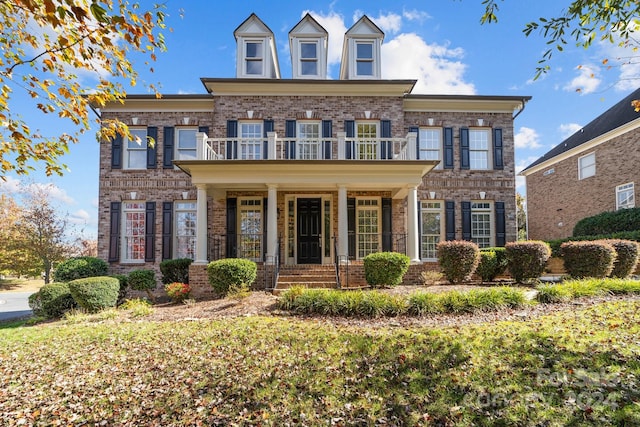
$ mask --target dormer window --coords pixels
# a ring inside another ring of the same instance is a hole
[[[279,79],[280,75],[274,34],[255,14],[251,14],[234,32],[234,36],[236,40],[236,76],[239,78],[262,78]]]
[[[264,49],[262,41],[247,41],[245,44],[245,74],[250,75],[262,76],[264,73]]]
[[[381,79],[381,46],[384,38],[384,34],[368,17],[364,16],[345,33],[340,74],[340,79],[344,80],[355,79]]]
[[[292,77],[295,79],[326,79],[327,65],[327,53],[328,33],[308,12],[302,19],[289,33],[289,39],[292,68]]]
[[[357,76],[373,76],[374,72],[373,67],[374,60],[373,55],[373,42],[356,42],[356,70]]]
[[[318,75],[318,41],[301,41],[299,47],[300,45],[300,72],[302,76],[312,76],[314,77]]]

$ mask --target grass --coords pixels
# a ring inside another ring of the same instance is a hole
[[[109,425],[334,425],[445,425],[449,426],[538,425],[640,425],[640,302],[631,300],[602,303],[583,310],[561,312],[526,322],[503,322],[438,330],[422,328],[368,328],[276,317],[231,318],[218,321],[140,322],[72,324],[57,323],[0,330],[0,425],[104,424]]]
[[[596,296],[607,294],[636,294],[640,293],[640,281],[636,280],[618,279],[584,279],[582,280],[568,280],[558,284],[549,284],[541,285],[537,288],[538,292],[536,298],[540,303],[553,303],[564,302],[575,298]]]

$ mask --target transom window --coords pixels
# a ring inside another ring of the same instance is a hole
[[[485,202],[472,202],[471,207],[471,240],[481,248],[492,247],[492,228],[491,226],[492,222],[491,203]]]
[[[243,123],[240,123],[240,141],[239,158],[243,160],[248,160],[261,159],[263,152],[263,137],[262,122],[247,122]]]
[[[489,130],[483,129],[469,129],[469,151],[470,169],[475,169],[484,170],[489,169]]]
[[[380,251],[380,199],[357,199],[356,210],[357,232],[357,258],[361,259],[370,254]]]
[[[123,202],[123,220],[122,253],[123,255],[122,262],[141,262],[145,260],[145,202],[131,201],[129,202]]]
[[[595,153],[590,153],[590,154],[583,156],[578,159],[579,177],[580,180],[596,175],[596,162]]]
[[[316,122],[298,122],[298,140],[296,154],[297,159],[314,160],[320,159],[320,123]]]
[[[196,202],[190,201],[174,202],[175,218],[175,233],[174,258],[186,258],[195,259],[196,237],[197,218],[196,211]]]
[[[197,129],[177,129],[176,141],[176,154],[175,158],[178,160],[194,160],[197,158],[196,137]]]
[[[635,208],[635,198],[634,183],[632,182],[627,184],[616,186],[616,210],[631,208]]]
[[[432,261],[437,259],[437,252],[436,247],[441,239],[443,222],[442,221],[443,216],[442,209],[442,202],[438,201],[421,201],[421,243],[420,247],[422,259]]]
[[[378,150],[379,152],[378,131],[378,123],[371,122],[369,123],[357,123],[357,129],[356,154],[358,160],[375,160],[379,158]]]
[[[147,128],[130,128],[130,132],[134,139],[126,139],[124,146],[125,148],[125,169],[145,169],[147,162]]]
[[[374,60],[373,55],[373,42],[356,42],[356,74],[359,76],[374,76],[374,69],[373,64]]]
[[[419,158],[422,160],[442,160],[441,150],[442,144],[442,133],[440,129],[430,128],[421,128],[419,131]],[[442,163],[441,163],[434,169],[442,169]]]
[[[300,42],[300,74],[304,76],[318,76],[318,42]]]
[[[245,74],[250,75],[264,75],[264,66],[263,68],[264,61],[263,54],[264,50],[262,41],[247,41],[245,44]]]
[[[255,199],[239,199],[238,229],[240,230],[240,234],[237,239],[238,243],[238,251],[237,256],[259,262],[262,258],[262,241],[263,235],[262,212],[262,199],[257,198]]]

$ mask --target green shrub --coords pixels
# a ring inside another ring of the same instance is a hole
[[[617,211],[608,212],[604,212],[590,217],[584,218],[576,223],[573,232],[573,236],[583,236],[609,234],[620,232],[626,232],[640,230],[640,208],[633,208],[629,209],[621,209]]]
[[[49,318],[59,318],[67,311],[78,307],[72,296],[68,284],[54,282],[43,286],[39,291],[43,315]]]
[[[636,241],[610,239],[605,241],[613,246],[616,252],[616,257],[610,277],[619,278],[627,278],[635,271],[640,255],[640,247]]]
[[[584,241],[580,242],[566,242],[561,245],[561,250],[563,258],[565,270],[572,278],[583,278],[587,277],[602,278],[606,277],[611,273],[616,256],[615,248],[610,244],[603,241]]]
[[[120,310],[124,310],[129,312],[132,317],[141,317],[146,316],[152,314],[154,310],[150,303],[146,300],[137,298],[138,299],[129,299],[125,301],[119,308]]]
[[[162,274],[162,282],[164,285],[177,282],[180,283],[189,283],[189,267],[194,260],[187,258],[180,258],[178,259],[174,259],[162,261],[160,264],[160,270]]]
[[[257,266],[255,262],[246,259],[229,258],[211,262],[207,267],[209,283],[218,294],[225,295],[233,285],[237,288],[244,288],[248,289],[255,280],[257,276]]]
[[[53,275],[54,282],[68,282],[76,279],[90,277],[105,276],[107,273],[108,266],[106,262],[98,258],[92,257],[74,257],[59,263],[55,268]]]
[[[128,276],[123,274],[115,274],[110,276],[118,279],[120,287],[118,296],[117,305],[121,305],[125,300],[127,295],[128,287]]]
[[[451,284],[456,284],[468,280],[474,272],[480,260],[480,256],[478,247],[475,243],[467,241],[440,241],[437,245],[438,260],[443,274]]]
[[[363,258],[363,262],[366,282],[373,288],[384,286],[395,286],[401,284],[404,276],[408,270],[410,263],[410,258],[406,255],[394,252],[380,252],[370,254]]]
[[[626,231],[599,235],[579,236],[562,239],[552,240],[548,241],[549,244],[552,250],[552,256],[557,257],[561,257],[561,252],[560,247],[562,243],[569,241],[583,241],[606,240],[610,239],[619,240],[628,240],[638,242],[640,242],[640,229],[635,231]]]
[[[28,297],[28,304],[34,315],[38,317],[46,317],[42,308],[42,304],[41,295],[39,291],[32,294]]]
[[[528,279],[536,279],[543,273],[551,252],[549,245],[541,241],[526,241],[522,242],[511,242],[506,244],[505,248],[509,271],[511,275],[516,282],[520,283]]]
[[[128,278],[128,283],[132,290],[142,291],[146,292],[150,300],[154,301],[152,290],[156,289],[157,283],[155,278],[155,274],[154,270],[146,269],[141,269],[139,270],[135,270],[130,272]]]
[[[506,270],[507,264],[506,252],[505,248],[498,247],[496,248],[485,248],[480,250],[480,261],[478,266],[476,272],[482,279],[483,282],[493,281],[498,275],[502,274]]]
[[[82,308],[90,312],[96,312],[109,307],[115,307],[117,300],[120,286],[118,279],[106,276],[99,276],[79,279],[69,282],[69,288],[72,296],[76,303]]]

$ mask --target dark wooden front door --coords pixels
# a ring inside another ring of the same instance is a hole
[[[320,245],[321,229],[321,198],[304,198],[302,199],[297,199],[297,264],[321,264],[321,249]]]

